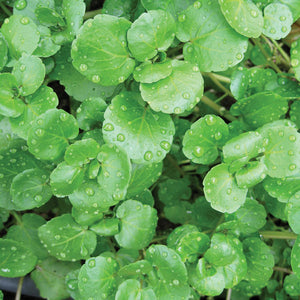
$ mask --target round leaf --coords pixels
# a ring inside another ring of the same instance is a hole
[[[151,83],[156,82],[169,76],[172,72],[172,61],[170,60],[166,60],[166,61],[158,63],[152,63],[151,61],[147,61],[138,66],[134,71],[133,75],[135,80],[138,82],[145,83]]]
[[[133,277],[138,277],[142,275],[150,273],[151,270],[152,272],[152,266],[148,261],[144,260],[140,260],[135,262],[134,262],[124,266],[119,270],[118,275],[123,278],[130,277],[135,276]]]
[[[299,190],[296,194],[291,197],[287,204],[285,212],[287,216],[288,222],[291,228],[295,233],[300,234],[300,192]]]
[[[100,256],[88,259],[82,267],[81,267],[78,278],[78,285],[81,296],[82,294],[86,298],[94,298],[98,300],[104,300],[108,298],[116,289],[116,280],[114,276],[118,269],[119,268],[117,263],[114,259],[110,257],[105,257]]]
[[[219,155],[218,147],[223,145],[226,141],[229,133],[227,124],[223,121],[220,117],[212,115],[206,115],[205,117],[201,118],[192,124],[191,129],[186,132],[183,139],[183,153],[190,159],[195,163],[202,164],[208,164],[212,163],[216,160]]]
[[[171,117],[165,114],[153,112],[149,107],[145,107],[138,102],[138,95],[127,92],[117,96],[112,100],[112,104],[107,109],[104,116],[105,120],[103,126],[103,133],[105,141],[112,143],[125,150],[134,163],[141,164],[148,164],[162,161],[166,155],[170,150],[175,130]]]
[[[157,299],[153,290],[148,288],[147,290],[142,289],[141,284],[138,280],[132,279],[128,279],[120,284],[117,291],[115,299],[118,300],[139,299],[148,300],[146,299],[151,299],[155,300]]]
[[[116,240],[121,247],[138,250],[143,248],[147,246],[150,242],[154,236],[157,223],[157,211],[153,208],[148,205],[142,205],[139,201],[131,200],[127,200],[118,207],[116,216],[120,219],[120,232],[114,236]]]
[[[300,101],[295,101],[291,106],[290,113],[290,117],[293,122],[296,123],[297,127],[300,128]]]
[[[234,178],[228,170],[228,165],[224,164],[220,164],[212,168],[207,174],[204,179],[204,190],[205,196],[208,202],[211,202],[211,206],[218,211],[223,212],[232,213],[237,210],[240,206],[244,204],[248,190],[243,188],[239,188],[236,183]]]
[[[24,53],[28,54],[32,54],[37,47],[40,37],[40,33],[39,35],[38,29],[34,22],[28,17],[20,15],[14,15],[9,18],[5,19],[5,20],[1,28],[1,31],[9,47],[10,53],[13,57],[18,58]]]
[[[101,236],[112,236],[118,233],[119,231],[119,220],[115,218],[110,218],[112,219],[104,219],[102,220],[98,223],[90,227],[90,230],[94,231],[95,233]]]
[[[49,174],[43,170],[39,169],[28,169],[14,177],[11,187],[10,192],[12,196],[12,201],[16,208],[16,210],[26,210],[41,206],[50,200],[52,196],[51,188],[48,184],[49,178]]]
[[[221,11],[218,1],[204,1],[202,2],[196,1],[197,5],[190,6],[178,16],[177,31],[176,35],[179,40],[183,42],[188,42],[184,46],[183,52],[185,60],[198,64],[201,71],[209,72],[212,71],[222,71],[237,64],[243,59],[243,55],[247,48],[247,38],[240,35],[228,24]]]
[[[15,77],[20,87],[20,95],[25,96],[32,94],[40,87],[44,80],[45,74],[45,67],[41,60],[35,56],[31,56],[24,54],[21,57],[14,66],[12,73]]]
[[[123,200],[125,197],[130,178],[131,172],[131,164],[126,152],[120,149],[115,145],[108,145],[106,144],[102,146],[97,158],[101,165],[101,169],[100,173],[97,178],[98,182],[104,190],[111,194],[115,200]]]
[[[8,59],[8,50],[5,40],[0,35],[0,72],[6,64]]]
[[[166,51],[172,43],[175,36],[175,32],[176,28],[175,22],[171,14],[166,11],[160,10],[153,10],[143,14],[133,23],[127,33],[128,45],[129,49],[134,57],[139,61],[144,61],[152,58],[160,51]]]
[[[134,60],[130,58],[126,44],[126,33],[131,24],[128,20],[108,15],[103,14],[95,16],[95,18],[86,22],[81,28],[77,36],[72,45],[72,50],[71,54],[73,59],[73,64],[76,69],[90,80],[105,86],[114,85],[125,81],[133,71],[135,64]]]
[[[65,214],[58,217],[53,218],[44,225],[40,226],[38,230],[39,237],[42,243],[49,253],[51,255],[55,257],[60,260],[67,261],[74,261],[87,258],[94,250],[96,246],[96,236],[94,233],[79,225],[74,221],[70,214]]]
[[[236,1],[224,0],[218,0],[223,14],[230,25],[234,29],[239,33],[245,36],[250,37],[256,38],[260,36],[262,32],[263,26],[263,18],[261,10],[250,0],[240,0]]]
[[[298,41],[296,41],[292,43],[291,48],[291,64],[293,68],[295,73],[295,77],[299,80],[300,80],[300,42]],[[299,104],[298,105],[299,107]]]
[[[179,255],[173,250],[164,245],[153,245],[147,249],[146,254],[146,258],[156,269],[159,279],[164,280],[166,283],[178,285],[184,285],[187,281],[187,272],[186,268]]]
[[[204,84],[203,79],[198,67],[190,63],[176,60],[172,60],[172,71],[171,75],[163,79],[153,83],[141,83],[140,88],[143,99],[148,102],[151,108],[155,111],[161,111],[164,113],[174,113],[179,114],[187,110],[193,109],[203,95]]]
[[[58,104],[58,99],[56,93],[49,87],[43,85],[33,94],[26,97],[25,99],[26,105],[22,114],[18,117],[9,119],[13,132],[20,136],[21,138],[26,139],[28,138],[28,132],[32,125],[35,119],[40,115],[50,109],[55,108]]]
[[[289,274],[291,275],[287,275],[284,279],[284,289],[288,295],[296,297],[300,295],[300,279],[294,274]]]
[[[37,262],[37,257],[28,249],[18,242],[12,240],[6,239],[0,239],[0,246],[1,250],[0,255],[0,276],[7,277],[19,277],[24,276],[33,270]]]
[[[50,109],[36,119],[28,133],[28,141],[29,151],[34,154],[38,158],[44,160],[49,160],[54,161],[60,158],[63,154],[65,150],[68,145],[68,139],[75,138],[78,134],[78,126],[77,122],[73,116],[62,110]]]
[[[286,37],[291,30],[291,26],[293,22],[293,17],[289,7],[283,4],[275,3],[270,3],[264,10],[264,19],[263,34],[269,37],[277,40]]]

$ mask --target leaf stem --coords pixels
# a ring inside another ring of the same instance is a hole
[[[281,73],[282,73],[278,66],[273,62],[271,57],[268,54],[262,45],[259,39],[253,38],[252,39],[252,40],[256,46],[258,46],[261,52],[265,57],[267,60],[271,68],[272,67],[276,72]]]
[[[228,95],[232,97],[233,97],[233,95],[230,90],[227,89],[220,81],[219,75],[211,73],[206,73],[206,74],[213,82],[214,83],[224,92]]]
[[[231,299],[232,289],[231,288],[227,290],[226,299],[226,300],[230,300]]]
[[[10,211],[10,214],[16,219],[17,223],[18,224],[22,224],[22,221],[19,215],[14,211]]]
[[[294,272],[292,270],[285,268],[277,266],[274,266],[273,269],[275,271],[277,271],[290,274],[294,274]]]
[[[85,13],[83,19],[85,20],[95,17],[97,15],[102,13],[102,9],[98,9],[98,10],[89,11]]]
[[[285,60],[288,66],[290,66],[291,61],[290,60],[289,56],[287,54],[281,47],[277,42],[277,41],[271,38],[270,39],[274,45],[283,57]]]
[[[265,239],[297,239],[297,234],[294,233],[289,231],[263,231],[259,232],[260,236]]]
[[[218,80],[222,82],[229,83],[227,84],[231,83],[231,79],[228,77],[221,75],[213,73],[209,72],[211,73],[203,72],[203,75],[206,76],[212,76],[216,78]]]
[[[228,120],[231,121],[233,121],[237,119],[229,113],[226,109],[225,107],[221,106],[206,96],[203,96],[201,99],[201,101],[217,112],[220,116],[222,116]]]
[[[12,13],[1,1],[0,4],[0,8],[9,16],[13,15],[12,14]]]
[[[21,298],[22,287],[23,285],[24,277],[20,277],[19,283],[18,284],[17,291],[15,296],[15,300],[20,300]]]

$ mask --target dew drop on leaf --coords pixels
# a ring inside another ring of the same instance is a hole
[[[117,140],[121,142],[125,141],[125,136],[122,134],[118,134],[117,136]]]
[[[183,14],[178,16],[178,21],[180,22],[184,22],[186,19],[186,15]]]
[[[161,148],[167,151],[169,150],[171,145],[170,144],[170,143],[166,141],[162,141],[160,144]]]
[[[153,157],[153,153],[151,151],[147,151],[144,155],[144,159],[147,161],[150,161]]]
[[[24,17],[20,20],[21,24],[25,25],[29,24],[30,20],[29,22],[29,18],[25,17]]]
[[[79,68],[81,72],[82,71],[83,72],[87,70],[87,65],[85,64],[81,64]]]
[[[17,10],[21,10],[25,9],[27,5],[27,1],[25,0],[19,0],[15,2],[15,7]]]
[[[104,125],[103,129],[107,131],[113,131],[114,130],[114,126],[112,124],[108,123]]]

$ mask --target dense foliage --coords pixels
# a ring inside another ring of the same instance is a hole
[[[198,299],[202,296],[219,296],[228,299],[247,299],[255,295],[262,299],[297,299],[300,294],[300,170],[300,42],[300,0],[159,0],[106,0],[102,9],[92,10],[91,1],[75,0],[1,0],[0,5],[0,143],[0,276],[22,278],[29,273],[44,298],[55,300],[71,297],[77,300],[140,299]]]

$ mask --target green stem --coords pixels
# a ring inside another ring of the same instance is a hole
[[[97,15],[102,13],[102,9],[97,9],[99,10],[95,10],[86,12],[83,18],[85,20],[95,17]]]
[[[158,241],[166,240],[167,239],[169,235],[162,235],[164,236],[159,236],[153,239],[152,239],[151,243],[160,242]]]
[[[268,54],[262,45],[259,39],[252,38],[252,40],[254,43],[254,44],[258,46],[262,54],[264,55],[268,62],[271,68],[272,67],[276,72],[281,73],[281,71],[277,65],[273,62],[271,57]]]
[[[13,15],[12,14],[12,13],[4,4],[0,2],[0,8],[9,16]]]
[[[22,221],[19,215],[14,211],[10,211],[10,214],[16,219],[17,223],[18,224],[22,224]]]
[[[25,277],[20,277],[20,279],[18,285],[17,291],[15,296],[15,300],[20,300],[21,298],[21,294],[24,278]]]
[[[290,66],[291,61],[290,60],[289,56],[287,54],[281,47],[277,42],[277,41],[271,38],[270,39],[274,45],[280,53],[285,60],[287,65]]]
[[[294,274],[292,270],[286,268],[275,266],[273,268],[274,271],[277,271],[289,274]]]
[[[228,77],[221,75],[213,73],[205,73],[204,71],[203,75],[206,76],[212,76],[218,80],[222,82],[228,83],[229,84],[231,83],[231,79]]]
[[[226,107],[221,106],[206,96],[203,96],[201,99],[201,101],[214,110],[221,116],[222,116],[228,120],[231,121],[233,121],[237,119],[229,113],[225,108]]]
[[[228,289],[227,291],[226,300],[230,300],[231,299],[232,289]]]
[[[206,73],[206,74],[220,89],[228,95],[232,97],[233,97],[233,95],[230,90],[227,89],[219,80],[219,75],[217,78],[216,74],[210,73]]]
[[[259,232],[260,236],[264,238],[265,239],[295,239],[297,238],[297,234],[294,233],[289,231],[263,231]]]

